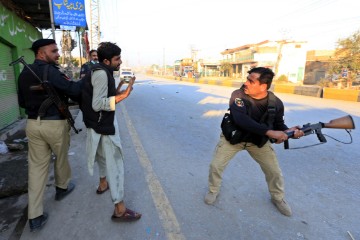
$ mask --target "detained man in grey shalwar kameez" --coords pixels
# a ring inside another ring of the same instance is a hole
[[[121,202],[124,196],[124,176],[123,157],[117,120],[115,113],[114,121],[115,131],[115,135],[102,135],[97,133],[91,128],[87,128],[87,133],[86,148],[88,163],[88,168],[91,175],[93,175],[94,163],[96,161],[99,167],[99,172],[100,178],[106,178],[108,182],[114,204]],[[91,79],[92,84],[94,89],[93,94],[92,108],[96,111],[115,111],[115,96],[107,97],[108,88],[106,72],[102,70],[98,70],[93,72]]]
[[[133,221],[141,218],[141,214],[131,210],[125,207],[124,198],[124,172],[123,157],[118,124],[115,112],[116,104],[128,97],[132,89],[135,80],[135,76],[129,82],[126,90],[121,91],[122,81],[116,88],[113,71],[118,71],[122,62],[120,57],[121,50],[116,44],[109,42],[104,42],[99,44],[97,51],[98,55],[99,63],[93,66],[92,71],[83,78],[83,86],[81,106],[84,122],[87,128],[86,150],[87,154],[88,168],[91,175],[93,175],[94,163],[97,162],[99,167],[100,182],[96,193],[101,194],[110,189],[112,200],[115,206],[114,212],[111,218],[114,221]]]

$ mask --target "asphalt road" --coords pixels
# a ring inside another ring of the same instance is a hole
[[[338,239],[360,239],[360,220],[359,151],[360,134],[357,128],[351,132],[354,143],[348,145],[340,143],[327,137],[328,143],[307,148],[284,150],[282,145],[275,146],[286,183],[286,197],[293,210],[293,217],[282,216],[271,203],[264,176],[257,164],[244,152],[239,153],[230,163],[223,176],[223,183],[220,195],[214,206],[204,205],[203,198],[207,190],[208,167],[219,136],[221,119],[227,108],[229,97],[234,88],[157,79],[138,76],[131,96],[118,106],[118,116],[125,159],[125,201],[129,208],[135,209],[143,214],[142,219],[134,223],[113,223],[110,218],[113,208],[109,192],[99,196],[95,194],[98,179],[97,168],[93,177],[88,174],[85,156],[85,131],[73,136],[69,153],[73,171],[74,180],[77,185],[75,191],[61,202],[54,201],[55,190],[50,183],[45,195],[45,209],[49,214],[49,221],[41,232],[30,233],[27,223],[20,239],[123,239],[127,240],[140,239],[187,239],[191,240],[246,239]],[[289,126],[328,121],[348,114],[352,115],[356,126],[360,127],[360,103],[340,101],[285,94],[276,94],[283,100],[286,110],[286,121]],[[315,134],[300,139],[290,141],[290,147],[295,148],[319,143]],[[323,129],[323,133],[344,141],[349,141],[349,137],[344,130]],[[78,126],[83,128],[80,113],[76,121]]]

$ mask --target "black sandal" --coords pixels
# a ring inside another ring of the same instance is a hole
[[[97,194],[102,194],[108,190],[109,190],[109,186],[107,182],[107,187],[103,190],[101,190],[100,185],[96,191]]]
[[[135,221],[140,219],[142,215],[141,214],[126,208],[126,212],[119,216],[114,213],[111,218],[113,221],[122,222],[128,222]]]

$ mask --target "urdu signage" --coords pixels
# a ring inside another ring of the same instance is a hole
[[[85,27],[87,26],[86,22],[85,7],[84,0],[52,0],[52,5],[54,21],[55,25],[70,26],[81,27]]]

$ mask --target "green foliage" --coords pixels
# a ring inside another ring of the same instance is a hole
[[[360,31],[357,31],[348,38],[340,39],[337,43],[337,48],[334,55],[334,60],[330,66],[330,74],[341,74],[343,69],[347,69],[348,73],[347,80],[349,83],[353,82],[356,78],[357,74],[360,70]]]
[[[321,78],[317,84],[318,86],[325,87],[333,87],[334,85],[332,81],[328,79],[322,78],[322,80]]]
[[[275,81],[284,83],[288,82],[288,77],[285,75],[280,75],[277,79],[277,80]]]
[[[232,69],[232,64],[228,62],[222,62],[220,66],[220,71],[224,72],[224,76],[227,72],[227,76],[230,76]]]
[[[78,60],[74,58],[69,59],[67,56],[64,60],[65,64],[68,64],[69,62],[70,60],[70,63],[73,65],[71,66],[78,67],[79,65],[79,60]],[[60,65],[63,61],[63,57],[62,55],[59,59],[59,60]]]
[[[72,58],[71,61],[74,66],[77,67],[79,66],[79,61],[76,59]]]

